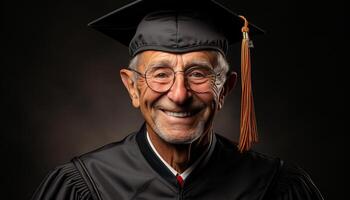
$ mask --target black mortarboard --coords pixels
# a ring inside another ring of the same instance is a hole
[[[263,33],[262,29],[250,24],[248,29],[248,21],[242,16],[236,14],[214,0],[162,0],[136,0],[101,17],[88,24],[95,29],[107,35],[129,47],[129,51],[132,57],[143,50],[154,50],[178,53],[182,53],[199,50],[214,49],[226,55],[227,51],[229,45],[242,40],[241,65],[242,95],[241,106],[240,137],[238,147],[241,152],[250,149],[252,143],[257,141],[257,131],[251,83],[251,73],[249,43],[248,31],[253,34]]]
[[[204,0],[200,1],[190,0],[136,0],[101,17],[88,24],[90,26],[129,47],[130,53],[133,56],[139,52],[145,50],[161,50],[171,52],[187,52],[202,49],[211,49],[218,50],[225,55],[229,45],[239,41],[242,37],[240,32],[243,22],[239,16],[214,0]],[[256,34],[264,32],[250,23],[250,34]]]

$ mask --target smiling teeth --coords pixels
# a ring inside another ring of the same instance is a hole
[[[175,112],[165,111],[166,114],[170,116],[182,118],[184,117],[188,117],[192,115],[192,113],[190,112]]]

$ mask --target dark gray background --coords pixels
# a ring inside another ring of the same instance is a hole
[[[94,149],[112,141],[121,139],[130,132],[138,129],[142,122],[139,112],[131,107],[127,94],[121,83],[119,76],[120,67],[126,66],[129,58],[127,48],[105,36],[86,27],[86,23],[122,5],[127,1],[108,0],[92,1],[39,1],[2,2],[1,10],[2,54],[2,111],[3,121],[1,136],[1,181],[6,199],[28,199],[50,169],[69,160],[74,156]],[[349,92],[345,70],[348,66],[348,34],[345,30],[346,21],[345,4],[338,0],[314,3],[303,1],[248,1],[238,2],[220,0],[224,5],[245,16],[251,21],[267,30],[267,34],[254,40],[255,47],[252,53],[254,94],[260,137],[260,143],[254,147],[260,151],[296,163],[308,171],[316,184],[327,199],[345,199],[347,173],[345,167],[348,135],[345,93]],[[233,140],[238,140],[240,91],[239,86],[228,96],[224,109],[217,118],[215,127],[217,131]],[[230,63],[234,66],[239,66],[239,44],[231,48]]]

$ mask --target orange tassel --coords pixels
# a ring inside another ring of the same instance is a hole
[[[248,33],[249,31],[248,22],[244,16],[238,16],[244,20],[244,25],[242,29],[243,36],[241,50],[241,72],[242,88],[241,105],[240,128],[240,135],[238,147],[239,151],[242,152],[249,150],[251,148],[252,144],[258,141],[257,125],[254,107],[254,103],[252,91],[251,71],[250,50],[250,42]]]

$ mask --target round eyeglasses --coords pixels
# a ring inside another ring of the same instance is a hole
[[[189,89],[195,92],[199,93],[203,93],[210,92],[215,84],[216,78],[219,74],[216,74],[212,68],[208,67],[197,66],[195,67],[190,67],[183,71],[175,71],[170,67],[154,67],[147,69],[144,74],[134,69],[129,68],[127,69],[133,71],[145,79],[147,84],[149,88],[156,92],[160,92],[161,93],[169,91],[174,84],[175,80],[176,73],[184,73],[185,81],[185,86]]]

